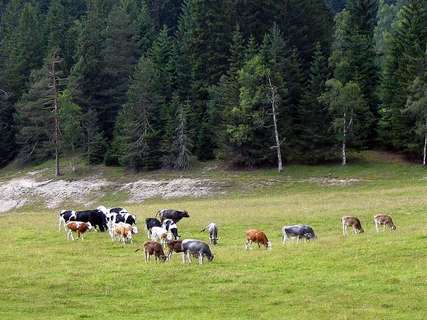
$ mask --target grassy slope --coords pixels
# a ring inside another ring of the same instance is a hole
[[[0,244],[0,319],[103,319],[143,319],[149,316],[158,319],[384,319],[425,319],[427,314],[427,232],[426,228],[427,184],[425,169],[412,165],[372,161],[372,154],[366,154],[366,160],[345,168],[334,166],[305,167],[292,165],[280,176],[272,170],[230,173],[220,171],[194,172],[187,175],[200,175],[236,181],[241,185],[259,186],[261,181],[276,181],[273,186],[243,193],[233,188],[230,194],[208,199],[154,200],[128,207],[137,214],[140,221],[162,207],[187,208],[192,217],[179,223],[182,237],[207,237],[199,233],[200,227],[213,220],[220,226],[220,245],[214,248],[215,259],[210,265],[182,265],[179,256],[174,256],[173,262],[164,264],[145,264],[141,255],[132,252],[145,241],[146,234],[139,234],[134,245],[124,247],[111,243],[106,234],[92,233],[83,241],[67,242],[63,233],[57,232],[55,212],[26,209],[0,217],[2,240]],[[318,242],[284,247],[280,243],[281,225],[301,222],[310,223],[320,236]],[[257,248],[248,252],[243,250],[244,232],[249,227],[263,228],[274,243],[270,253]],[[345,239],[341,235],[339,218],[344,214],[355,214],[362,218],[367,233]],[[375,234],[371,216],[379,211],[392,214],[398,227],[398,232]],[[351,177],[363,180],[350,186],[322,187],[303,179],[320,176]],[[113,204],[114,197],[105,197],[106,204]],[[172,173],[157,173],[162,177]]]

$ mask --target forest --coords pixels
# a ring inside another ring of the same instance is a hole
[[[89,164],[121,166],[138,171],[164,168],[182,170],[189,169],[194,161],[220,160],[232,167],[251,168],[301,163],[315,164],[338,160],[346,164],[348,150],[383,149],[404,154],[426,164],[427,130],[427,0],[286,0],[18,0],[0,0],[0,167],[13,161],[23,165],[80,153]]]

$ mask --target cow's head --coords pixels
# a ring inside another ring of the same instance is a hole
[[[187,211],[183,211],[183,212],[182,216],[185,217],[190,217]]]
[[[267,250],[271,250],[272,249],[272,245],[271,241],[268,241],[267,244],[267,248],[266,246]]]

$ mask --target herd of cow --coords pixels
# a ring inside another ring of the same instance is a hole
[[[191,256],[196,257],[201,265],[205,257],[211,262],[214,257],[208,244],[200,240],[192,239],[180,240],[177,224],[181,219],[190,217],[188,212],[171,209],[159,210],[155,218],[145,218],[145,227],[149,241],[145,242],[143,248],[145,260],[147,263],[153,255],[156,260],[164,261],[170,260],[173,253],[182,253],[183,263],[191,262]],[[86,232],[99,229],[100,232],[108,231],[112,240],[124,243],[132,243],[134,234],[139,233],[136,224],[137,220],[135,215],[131,214],[124,208],[108,208],[101,206],[96,209],[82,211],[62,210],[59,215],[59,232],[63,226],[68,240],[74,240],[73,231],[81,240]],[[282,238],[283,244],[292,239],[309,241],[317,238],[312,227],[304,224],[286,226],[282,227]],[[271,243],[263,231],[256,229],[248,229],[246,233],[245,249],[249,250],[254,242],[259,247],[263,246],[267,249],[271,249]],[[353,216],[345,216],[341,219],[344,236],[348,235],[348,229],[350,226],[355,234],[364,232],[360,220]],[[379,214],[374,216],[374,220],[376,231],[380,232],[380,226],[393,230],[397,228],[389,215]],[[218,241],[218,226],[214,223],[210,223],[200,231],[208,233],[210,244],[216,245]],[[164,251],[164,247],[168,249],[167,255]]]

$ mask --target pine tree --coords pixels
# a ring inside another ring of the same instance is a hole
[[[381,110],[381,120],[379,126],[381,140],[383,145],[406,152],[417,152],[419,146],[413,143],[413,138],[414,134],[413,129],[415,126],[414,119],[402,112],[405,106],[409,93],[409,88],[420,71],[423,70],[420,66],[423,59],[427,41],[427,8],[419,2],[411,0],[399,10],[398,17],[390,36],[385,58],[381,87],[381,96],[383,103]]]
[[[106,151],[102,143],[106,134],[112,130],[110,115],[110,110],[103,107],[107,101],[105,95],[100,95],[104,90],[106,81],[104,72],[103,48],[103,44],[105,40],[106,16],[107,9],[104,2],[100,0],[91,0],[88,4],[88,11],[82,22],[79,38],[79,45],[77,51],[77,63],[73,68],[70,76],[69,87],[73,98],[73,102],[81,107],[84,113],[91,112],[85,118],[85,132],[86,136],[85,143],[92,143],[95,138],[102,145],[97,152]],[[99,162],[99,159],[92,159],[91,153],[96,147],[95,143],[93,146],[86,145],[85,150],[89,151],[88,158],[89,162]],[[104,154],[98,155],[97,158],[103,158]],[[94,116],[100,117],[94,120]]]
[[[145,170],[154,169],[160,167],[162,156],[160,143],[162,138],[160,133],[162,128],[161,116],[161,107],[164,101],[160,93],[161,89],[160,77],[159,72],[150,57],[142,57],[139,62],[134,74],[128,93],[128,100],[120,114],[116,126],[116,135],[113,144],[116,148],[117,155],[119,163],[135,170]]]
[[[103,162],[107,147],[107,143],[105,138],[103,134],[100,129],[99,117],[94,109],[90,109],[84,114],[83,121],[83,125],[85,140],[85,154],[88,164],[99,164]]]
[[[240,93],[240,103],[227,113],[226,124],[225,158],[229,163],[235,166],[240,166],[253,167],[270,163],[274,160],[274,154],[270,148],[272,141],[271,131],[266,129],[268,122],[266,111],[266,106],[268,103],[268,98],[266,84],[266,76],[268,72],[259,55],[256,55],[246,63],[239,73]]]
[[[178,108],[176,114],[176,128],[174,136],[174,141],[173,148],[175,155],[174,164],[173,168],[180,170],[186,170],[190,168],[191,164],[191,155],[192,143],[189,136],[188,132],[187,115],[189,111],[190,107],[188,100],[184,106],[182,103],[178,103]]]
[[[335,157],[334,144],[335,140],[331,129],[331,117],[327,107],[317,100],[325,90],[325,83],[328,78],[328,73],[327,61],[322,50],[318,42],[309,73],[307,86],[303,94],[300,106],[297,113],[299,127],[296,129],[298,138],[295,144],[295,158],[300,161],[312,163],[333,159]]]
[[[36,162],[49,159],[53,154],[52,132],[53,124],[53,114],[49,105],[52,94],[52,90],[49,86],[48,69],[47,64],[41,69],[33,72],[31,76],[31,86],[29,91],[23,95],[17,106],[17,122],[19,130],[17,134],[16,140],[20,150],[18,157],[21,163]]]
[[[12,160],[16,153],[15,137],[14,118],[14,113],[15,109],[12,104],[10,100],[9,95],[6,91],[0,89],[0,151],[0,168],[6,164],[11,160]]]
[[[126,95],[129,84],[129,79],[137,62],[138,56],[137,44],[138,42],[136,26],[127,12],[125,3],[114,7],[109,15],[106,27],[105,38],[102,51],[102,70],[104,82],[102,86],[102,91],[98,92],[98,96],[103,96],[102,117],[103,127],[106,128],[105,135],[108,140],[112,140],[113,130],[117,115],[121,108],[126,102]]]

